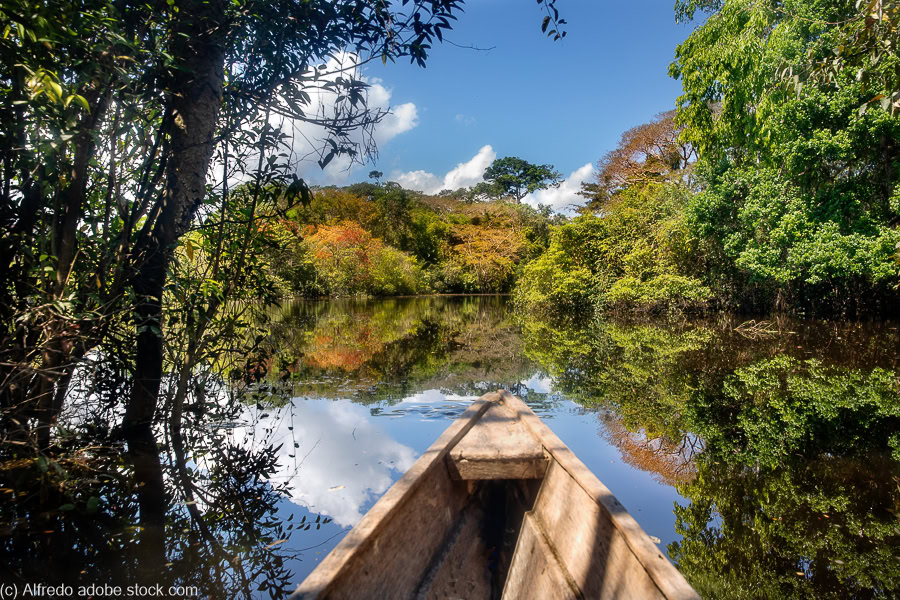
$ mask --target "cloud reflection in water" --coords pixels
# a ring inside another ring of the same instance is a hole
[[[363,515],[363,507],[386,491],[397,477],[408,469],[416,459],[415,450],[389,437],[371,418],[369,408],[346,400],[317,400],[296,398],[292,405],[256,416],[255,432],[248,430],[242,433],[246,441],[256,433],[272,427],[271,438],[276,445],[283,444],[279,452],[280,463],[284,469],[277,479],[288,484],[292,496],[291,501],[313,512],[332,517],[335,523],[347,527],[355,525]]]

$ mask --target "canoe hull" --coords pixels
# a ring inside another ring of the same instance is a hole
[[[502,390],[482,397],[455,421],[307,578],[291,598],[561,598],[618,598],[686,600],[700,598],[611,493],[521,400]]]

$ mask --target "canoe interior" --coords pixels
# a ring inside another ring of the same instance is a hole
[[[421,579],[408,596],[417,598],[501,598],[525,513],[531,509],[537,489],[536,480],[520,480],[490,481],[474,481],[470,486],[469,501],[444,536],[438,551],[432,558]]]
[[[468,409],[386,494],[299,587],[293,598],[348,598],[489,599],[510,598],[573,599],[577,598],[694,599],[699,597],[603,485],[522,402],[504,391],[487,395]]]

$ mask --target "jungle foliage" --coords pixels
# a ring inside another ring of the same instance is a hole
[[[548,211],[500,200],[474,203],[446,197],[428,196],[404,189],[392,181],[384,184],[359,183],[343,188],[330,187],[313,190],[309,204],[291,207],[280,220],[270,225],[280,236],[281,242],[265,255],[283,296],[383,296],[425,293],[499,293],[511,290],[526,263],[538,257],[548,245],[551,225],[555,220]]]
[[[900,63],[895,50],[876,56],[859,56],[859,69],[841,69],[825,79],[811,78],[786,87],[777,76],[787,70],[803,72],[810,59],[823,60],[842,50],[844,31],[866,15],[871,3],[831,2],[827,3],[789,2],[776,7],[750,2],[726,2],[677,49],[671,73],[682,80],[685,93],[679,100],[678,122],[684,127],[683,138],[696,146],[701,156],[698,171],[703,185],[688,207],[688,219],[704,252],[713,257],[710,281],[719,289],[728,290],[750,307],[794,307],[825,312],[889,310],[897,301],[900,207],[897,203],[900,122],[890,110],[866,110],[872,98],[892,93],[882,78],[866,75],[867,69],[893,71]]]
[[[635,310],[652,310],[677,306],[686,309],[703,306],[713,294],[699,278],[683,273],[692,273],[704,261],[697,251],[684,218],[684,211],[690,195],[684,187],[669,183],[654,183],[630,188],[617,193],[613,201],[607,201],[604,215],[584,215],[554,230],[548,250],[539,259],[527,265],[517,291],[517,301],[526,306],[546,311],[614,309]]]
[[[374,154],[373,130],[387,112],[370,106],[359,68],[367,62],[407,60],[421,67],[462,10],[462,0],[414,0],[397,4],[359,0],[202,0],[61,2],[1,0],[0,11],[0,327],[0,578],[3,582],[197,584],[205,597],[250,597],[254,591],[285,597],[291,579],[279,545],[296,525],[273,515],[280,490],[261,479],[278,469],[274,441],[260,437],[253,448],[236,447],[217,424],[233,421],[245,405],[271,394],[258,385],[265,356],[265,306],[281,297],[283,281],[275,271],[285,263],[292,277],[311,268],[303,253],[291,252],[296,233],[281,226],[291,208],[311,203],[310,190],[296,175],[296,150],[275,118],[320,127],[311,153],[322,168],[339,155],[361,162]],[[350,249],[374,263],[372,290],[395,292],[415,281],[412,259],[375,239],[387,237],[397,205],[388,199],[373,239],[362,236]],[[555,40],[564,34],[554,0],[539,1],[544,33]],[[33,557],[50,557],[56,548],[66,550],[66,568],[49,570]],[[326,228],[308,242],[312,255],[341,237]],[[355,288],[357,281],[341,279],[326,268],[324,277]]]
[[[677,2],[677,18],[690,20],[699,9],[709,15],[677,49],[669,72],[684,86],[676,110],[626,132],[619,145],[599,162],[595,181],[584,185],[583,193],[589,200],[584,217],[555,231],[548,255],[526,274],[519,298],[524,305],[543,310],[581,306],[657,309],[714,307],[754,311],[783,310],[809,314],[887,314],[900,307],[900,119],[897,112],[897,7],[895,2],[816,2],[797,0],[781,3],[728,0],[712,2]]]

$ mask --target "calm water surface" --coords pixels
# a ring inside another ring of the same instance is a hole
[[[551,323],[519,317],[505,297],[441,297],[374,301],[293,302],[272,310],[276,324],[269,340],[275,357],[267,367],[270,380],[279,384],[284,401],[251,405],[231,434],[238,443],[251,444],[260,439],[276,441],[282,469],[270,482],[286,490],[276,515],[298,526],[280,546],[289,558],[285,564],[298,584],[469,403],[485,392],[504,387],[521,396],[612,491],[705,598],[896,597],[900,591],[900,339],[896,323],[857,324],[779,320],[756,322],[734,317],[705,321]]]
[[[431,297],[372,301],[289,302],[272,309],[260,352],[198,374],[183,418],[185,453],[179,458],[164,427],[157,429],[159,462],[145,461],[142,481],[113,430],[129,380],[97,397],[90,389],[65,420],[71,452],[53,463],[30,460],[0,464],[0,583],[132,584],[136,581],[193,586],[201,598],[281,598],[294,589],[405,470],[476,397],[501,387],[520,395],[611,490],[704,598],[900,598],[900,335],[896,322],[855,323],[726,317],[703,320],[553,322],[520,315],[503,297]],[[64,485],[72,504],[54,502]]]

